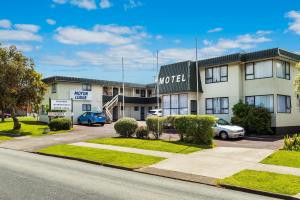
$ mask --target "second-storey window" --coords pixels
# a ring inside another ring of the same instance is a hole
[[[277,60],[276,63],[276,74],[278,78],[288,79],[289,81],[290,77],[290,63],[288,62]]]
[[[251,63],[246,63],[245,68],[245,79],[247,80],[263,78],[268,78],[273,76],[273,62],[272,60],[268,60],[268,61],[255,62]]]
[[[52,93],[56,93],[57,91],[57,84],[55,83],[54,82],[51,86],[51,91]]]
[[[278,113],[291,113],[291,97],[289,96],[281,95],[277,95],[277,109]]]
[[[265,108],[270,112],[274,112],[274,106],[273,95],[259,95],[255,96],[246,96],[246,102],[248,105],[252,105],[256,107],[261,107]]]
[[[228,80],[228,66],[217,66],[219,67],[214,67],[206,68],[205,71],[205,83],[212,83],[223,82],[227,82]]]
[[[82,111],[91,111],[91,104],[82,104]]]
[[[82,90],[85,91],[91,91],[92,89],[92,85],[88,83],[83,83],[82,86]]]
[[[220,97],[216,98],[207,98],[206,101],[206,114],[228,114],[229,112],[229,98],[227,97]]]

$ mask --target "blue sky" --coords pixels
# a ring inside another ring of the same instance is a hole
[[[36,64],[36,69],[46,77],[56,75],[61,75],[121,81],[121,57],[124,57],[125,63],[126,81],[132,82],[147,83],[153,82],[156,68],[156,50],[159,50],[159,61],[160,65],[179,61],[195,59],[195,38],[198,37],[199,58],[206,58],[239,52],[248,52],[261,49],[279,47],[296,52],[300,52],[300,0],[255,0],[247,1],[229,0],[225,1],[217,0],[204,1],[194,0],[179,1],[173,0],[27,0],[2,0],[1,4],[0,23],[0,41],[3,46],[15,45],[28,56],[33,58]]]

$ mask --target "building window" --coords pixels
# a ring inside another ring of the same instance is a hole
[[[57,91],[57,83],[53,83],[51,86],[51,91],[52,93],[56,93]]]
[[[148,111],[152,110],[152,107],[148,107]]]
[[[121,106],[121,110],[125,109],[123,108],[125,107]]]
[[[140,94],[140,90],[138,89],[136,89],[135,92],[136,94]]]
[[[91,104],[82,104],[82,111],[91,111]]]
[[[82,90],[85,91],[91,91],[92,89],[92,85],[88,83],[83,83],[82,86]]]
[[[174,94],[170,95],[164,95],[163,98],[163,115],[165,116],[172,115],[176,115],[180,114],[181,115],[188,114],[188,95],[186,94]]]
[[[138,106],[134,106],[134,111],[139,111],[139,107]]]
[[[229,112],[229,98],[227,97],[220,97],[216,98],[207,98],[206,101],[206,114],[228,114]]]
[[[123,88],[120,88],[120,94],[123,94]]]
[[[277,60],[276,63],[276,74],[278,78],[281,78],[290,80],[290,63],[288,62]]]
[[[274,112],[274,104],[273,95],[259,95],[255,96],[246,96],[246,102],[248,105],[252,105],[256,107],[261,107],[265,108],[270,112]]]
[[[228,80],[228,66],[217,66],[219,67],[214,67],[206,68],[205,71],[205,82],[206,84],[211,83],[223,82],[227,82]]]
[[[148,90],[148,97],[151,97],[152,95],[152,90]]]
[[[291,97],[289,96],[281,95],[277,95],[277,112],[280,113],[291,113]]]
[[[256,79],[273,77],[273,61],[271,60],[267,60],[269,61],[264,61],[251,63],[247,63],[245,66],[245,79],[247,80]]]

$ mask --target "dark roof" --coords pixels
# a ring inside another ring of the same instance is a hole
[[[247,53],[239,53],[222,56],[218,57],[201,60],[198,61],[199,67],[205,67],[210,66],[219,65],[237,62],[249,62],[257,60],[271,58],[280,56],[294,61],[299,62],[300,60],[300,55],[295,53],[290,52],[279,48],[272,48],[274,49],[270,49],[253,52]]]
[[[80,78],[75,77],[59,76],[54,76],[50,77],[43,79],[43,82],[47,83],[64,82],[84,83],[89,83],[102,85],[107,86],[122,86],[122,82],[115,81],[101,80],[94,79]],[[129,87],[144,88],[153,88],[152,85],[153,84],[142,84],[125,82],[125,87]]]

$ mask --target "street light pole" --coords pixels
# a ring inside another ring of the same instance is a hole
[[[123,91],[122,98],[122,104],[123,108],[122,113],[122,117],[125,117],[125,94],[124,79],[124,59],[122,56],[122,87]]]
[[[196,89],[197,95],[196,93],[196,97],[197,113],[198,116],[199,112],[199,73],[198,69],[199,71],[198,66],[198,41],[196,37],[195,41],[196,45],[196,56],[195,54],[196,58],[196,83],[197,81],[196,86],[197,87]]]

